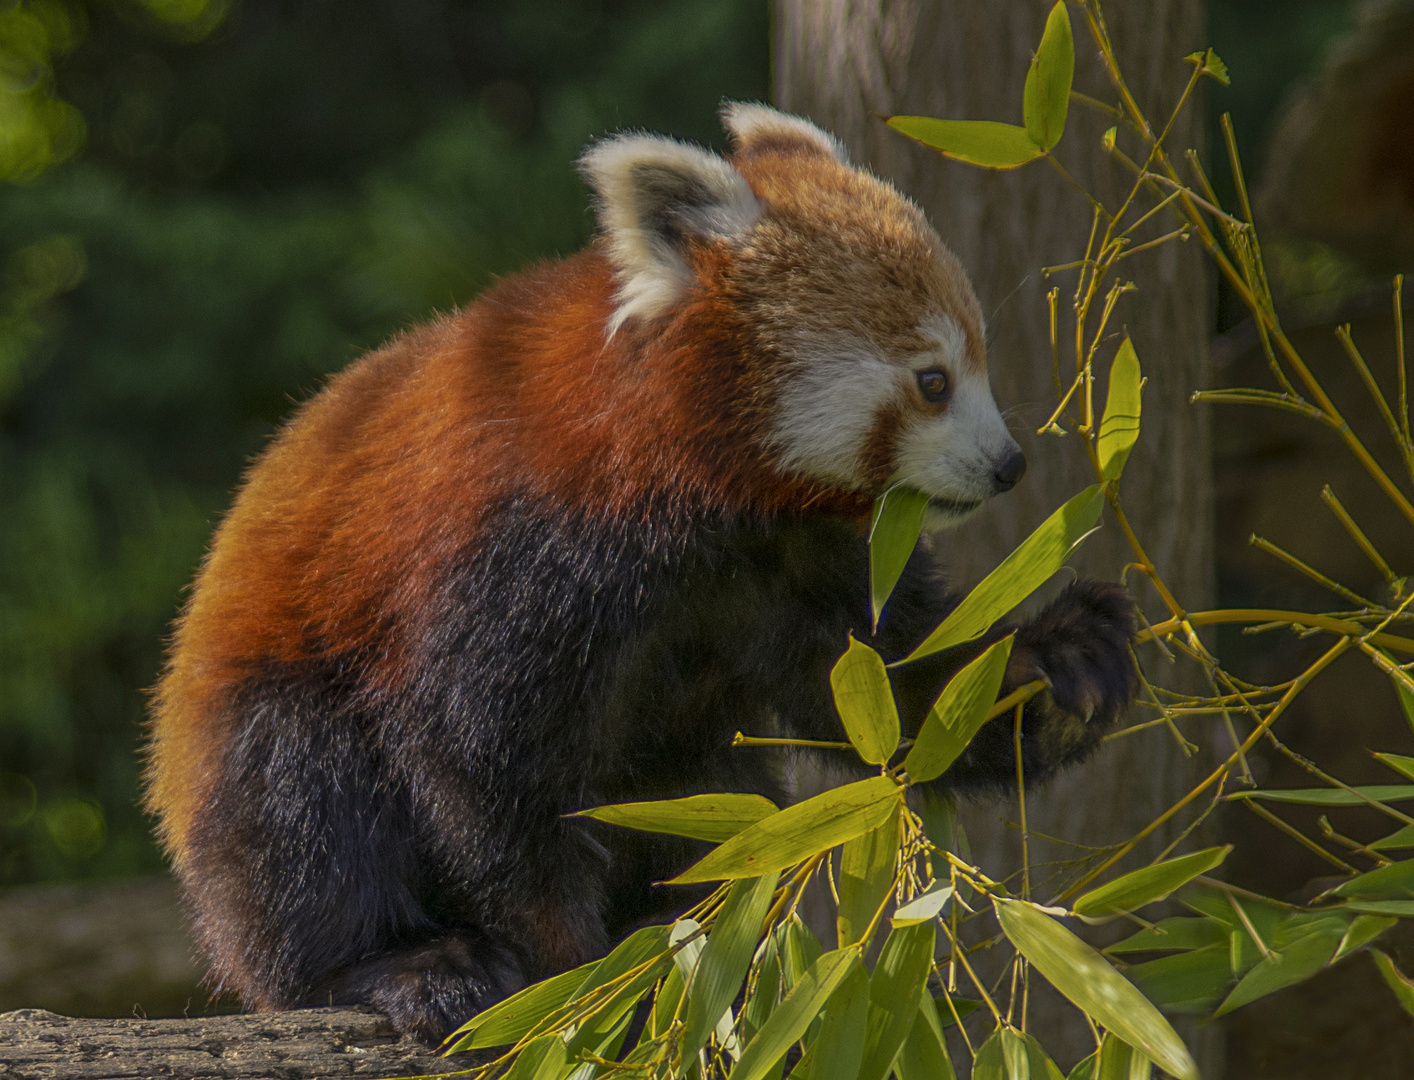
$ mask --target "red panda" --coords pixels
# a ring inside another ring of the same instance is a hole
[[[589,805],[729,789],[788,799],[779,756],[728,748],[735,730],[838,739],[827,674],[852,631],[892,657],[907,653],[950,609],[924,541],[871,636],[863,523],[882,489],[904,481],[931,495],[929,529],[957,522],[1020,479],[1026,464],[989,391],[982,315],[967,276],[913,203],[849,161],[837,141],[810,123],[757,104],[725,107],[731,158],[658,136],[624,135],[596,143],[580,163],[596,195],[601,237],[584,252],[504,279],[467,308],[414,330],[354,363],[294,415],[251,469],[203,564],[154,697],[147,798],[175,867],[214,986],[259,1009],[361,1001],[385,1010],[400,1029],[433,1041],[485,1005],[531,981],[585,961],[670,902],[649,889],[695,857],[692,844],[611,831],[565,815]],[[1132,699],[1133,606],[1116,586],[1080,581],[1017,633],[1005,691],[1040,675],[1051,687],[1026,709],[1023,744],[1026,774],[1035,780],[1091,751]],[[957,791],[1004,785],[1014,774],[1011,723],[989,726],[940,783]],[[916,727],[943,681],[967,656],[950,654],[900,670],[897,687],[906,723]]]

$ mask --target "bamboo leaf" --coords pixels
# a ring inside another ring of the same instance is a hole
[[[1207,849],[1133,871],[1079,897],[1073,903],[1073,911],[1087,921],[1099,922],[1137,909],[1147,904],[1164,899],[1197,876],[1207,873],[1223,862],[1232,849],[1231,845]]]
[[[551,1080],[564,1070],[567,1063],[565,1045],[558,1033],[550,1033],[533,1039],[517,1056],[511,1067],[504,1075],[504,1080]]]
[[[742,1027],[744,1042],[749,1042],[765,1023],[775,1006],[782,987],[782,973],[777,934],[770,934],[762,944],[752,992],[744,1001],[742,1013]]]
[[[1226,87],[1230,84],[1228,69],[1211,47],[1202,52],[1198,52],[1188,55],[1185,59],[1193,63],[1199,67],[1201,73],[1213,78]]]
[[[820,1013],[837,988],[855,970],[861,966],[858,948],[851,947],[823,954],[800,979],[785,999],[775,1009],[762,1029],[745,1049],[730,1073],[731,1080],[761,1080],[803,1034]]]
[[[1222,998],[1233,982],[1228,934],[1224,932],[1222,942],[1129,967],[1125,973],[1152,1001],[1169,1011],[1182,1012],[1207,1012]]]
[[[704,858],[669,882],[675,885],[750,877],[784,869],[881,825],[888,816],[897,813],[904,789],[889,776],[880,776],[838,787],[773,814],[717,847]]]
[[[956,674],[945,686],[924,720],[914,744],[905,758],[904,769],[911,784],[926,783],[942,775],[962,753],[983,725],[1002,685],[1014,636],[1008,636],[990,647]]]
[[[1302,937],[1279,951],[1273,951],[1244,976],[1213,1015],[1220,1016],[1276,991],[1303,981],[1327,965],[1335,954],[1342,937],[1341,932],[1322,929]]]
[[[1066,1080],[1060,1069],[1050,1057],[1035,1037],[1024,1033],[1021,1037],[1024,1042],[1031,1080]]]
[[[930,921],[939,915],[942,909],[953,896],[955,891],[952,885],[943,886],[939,885],[897,909],[891,917],[891,925],[895,927],[907,926]]]
[[[1075,548],[1097,524],[1105,496],[1097,484],[1075,495],[1049,517],[966,597],[948,617],[906,660],[912,661],[978,637],[1001,617],[1014,608],[1063,566]]]
[[[1002,1046],[1001,1028],[997,1028],[977,1049],[974,1059],[971,1077],[975,1080],[1008,1080]]]
[[[1397,918],[1369,915],[1360,915],[1353,920],[1343,936],[1331,962],[1335,963],[1373,941],[1398,922]]]
[[[1147,1058],[1139,1051],[1111,1033],[1107,1033],[1096,1056],[1094,1071],[1094,1080],[1150,1080],[1151,1066]]]
[[[899,842],[899,823],[897,815],[892,815],[879,827],[849,841],[843,846],[838,887],[839,899],[837,922],[838,941],[841,947],[861,942],[865,932],[884,899],[893,891]]]
[[[704,794],[678,799],[605,805],[580,811],[571,816],[581,816],[641,831],[679,836],[719,843],[729,839],[778,810],[770,800],[756,794]]]
[[[514,1044],[549,1015],[569,1001],[598,962],[594,961],[530,986],[474,1016],[449,1036],[448,1041],[455,1039],[447,1052],[461,1052],[469,1049]]]
[[[875,502],[869,536],[871,600],[873,625],[876,629],[883,609],[917,544],[928,503],[928,496],[916,489],[900,486],[888,488]]]
[[[856,1080],[864,1050],[867,1028],[869,1001],[869,981],[867,972],[862,965],[853,969],[830,997],[818,1035],[790,1076],[795,1080]]]
[[[1111,365],[1107,398],[1096,447],[1102,475],[1107,480],[1117,480],[1138,437],[1140,428],[1142,378],[1139,363],[1130,338],[1126,335]]]
[[[760,937],[763,922],[772,902],[778,875],[771,871],[758,878],[737,881],[732,887],[709,936],[688,988],[688,1007],[681,1052],[684,1058],[693,1057],[726,1015],[728,1033],[731,1028],[730,1007],[742,985]]]
[[[1344,882],[1323,894],[1362,900],[1406,900],[1414,898],[1414,860],[1405,860],[1360,875]]]
[[[1224,924],[1210,917],[1173,917],[1164,919],[1105,949],[1106,953],[1118,953],[1164,951],[1187,951],[1215,945],[1226,946],[1229,930]]]
[[[1024,127],[991,121],[969,120],[948,120],[917,116],[892,116],[887,121],[889,126],[907,136],[948,156],[974,165],[1001,170],[1015,168],[1041,156],[1044,152],[1031,138]]]
[[[1180,1080],[1198,1080],[1197,1067],[1180,1038],[1155,1007],[1100,954],[1052,918],[1026,902],[996,898],[993,902],[1003,932],[1040,974],[1083,1011]]]
[[[886,1080],[905,1040],[912,1028],[926,990],[927,976],[932,967],[935,939],[934,927],[929,923],[894,929],[886,940],[870,981],[866,1047],[857,1080]]]
[[[1030,1059],[1026,1042],[1019,1033],[1008,1027],[1000,1029],[1000,1044],[1005,1073],[1007,1080],[1031,1080]]]
[[[1370,953],[1382,977],[1406,1012],[1414,1016],[1414,983],[1398,969],[1388,955],[1381,951],[1372,949]]]
[[[875,650],[851,637],[848,648],[833,667],[830,677],[835,705],[850,740],[861,758],[870,765],[885,765],[896,749],[900,738],[900,722],[885,662]]]
[[[821,945],[814,935],[797,916],[788,921],[781,932],[783,964],[783,974],[787,988],[794,987],[822,954]]]
[[[1071,26],[1064,0],[1058,0],[1049,14],[1041,42],[1031,63],[1024,85],[1024,120],[1026,133],[1032,142],[1044,150],[1049,150],[1057,144],[1064,132],[1074,68],[1074,51]]]
[[[1414,757],[1395,754],[1377,752],[1373,756],[1378,760],[1407,779],[1414,780]]]
[[[956,1075],[948,1053],[944,1031],[936,1006],[931,996],[925,995],[921,1002],[911,1030],[895,1063],[895,1072],[899,1080],[956,1080]]]
[[[1311,788],[1238,791],[1224,797],[1230,801],[1250,799],[1319,806],[1356,806],[1367,805],[1366,798],[1379,802],[1399,802],[1414,799],[1414,785],[1370,785],[1355,787],[1351,792],[1341,788]]]
[[[1414,825],[1407,825],[1402,827],[1394,833],[1375,841],[1368,845],[1374,851],[1384,851],[1414,848]]]
[[[1401,918],[1414,917],[1414,901],[1407,900],[1397,901],[1352,901],[1345,906],[1349,911],[1371,914],[1393,916]]]
[[[1414,692],[1409,689],[1401,679],[1391,676],[1401,708],[1412,730],[1414,728]]]

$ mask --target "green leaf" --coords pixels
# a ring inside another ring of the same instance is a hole
[[[997,1028],[977,1049],[974,1059],[971,1077],[975,1080],[1008,1080],[1002,1045],[1001,1029]]]
[[[853,969],[830,997],[818,1035],[790,1076],[794,1080],[856,1080],[865,1046],[869,1003],[869,983],[868,974],[862,965]]]
[[[822,954],[820,943],[812,933],[797,916],[786,923],[780,933],[782,943],[783,971],[786,988],[794,987]]]
[[[1206,849],[1133,871],[1079,897],[1073,903],[1074,913],[1089,921],[1099,921],[1135,910],[1147,904],[1164,899],[1197,876],[1207,873],[1223,862],[1232,849],[1231,845]]]
[[[1126,335],[1111,365],[1107,397],[1096,448],[1102,475],[1107,480],[1117,480],[1138,437],[1140,428],[1142,378],[1139,363],[1130,338]]]
[[[681,1052],[685,1059],[694,1056],[725,1017],[729,1033],[731,1029],[730,1007],[742,985],[760,936],[763,922],[771,904],[778,877],[777,873],[771,872],[758,878],[737,881],[732,887],[709,936],[688,988],[688,1007]]]
[[[879,827],[849,841],[843,847],[838,886],[839,902],[837,922],[838,941],[841,947],[860,942],[884,899],[893,892],[899,841],[899,818],[893,814]]]
[[[704,794],[679,799],[606,805],[577,812],[574,816],[581,816],[641,831],[679,836],[719,843],[726,841],[762,819],[777,812],[778,808],[769,800],[756,794]]]
[[[1414,860],[1405,860],[1360,875],[1344,882],[1323,894],[1363,900],[1405,900],[1414,898]]]
[[[469,1049],[514,1044],[550,1014],[568,1002],[576,993],[598,961],[594,961],[530,986],[474,1016],[448,1037],[455,1040],[448,1052],[461,1052]]]
[[[1370,914],[1394,916],[1403,918],[1414,917],[1414,901],[1405,900],[1401,901],[1357,901],[1347,904],[1346,908],[1351,911]]]
[[[970,120],[947,120],[916,116],[894,116],[887,120],[888,125],[903,134],[950,157],[975,165],[996,169],[1012,169],[1040,157],[1045,152],[1032,141],[1025,128],[1014,125],[990,121]]]
[[[1094,1072],[1095,1080],[1148,1080],[1151,1075],[1151,1064],[1143,1054],[1111,1033],[1107,1033],[1097,1054]]]
[[[1401,1007],[1410,1014],[1414,1016],[1414,983],[1398,969],[1388,955],[1381,951],[1372,949],[1370,954],[1384,980],[1394,994]]]
[[[1204,52],[1196,52],[1184,58],[1189,61],[1195,63],[1200,69],[1201,73],[1210,76],[1225,86],[1230,85],[1228,69],[1211,47]]]
[[[757,962],[755,980],[752,991],[743,1004],[742,1017],[742,1029],[745,1042],[749,1042],[764,1024],[775,1006],[782,987],[782,972],[777,935],[771,933],[762,944],[760,958]]]
[[[1414,825],[1405,825],[1395,832],[1368,845],[1372,850],[1382,851],[1414,848]]]
[[[1228,934],[1224,932],[1222,943],[1176,954],[1127,968],[1126,975],[1137,984],[1149,999],[1167,1010],[1186,1012],[1207,1012],[1226,993],[1233,980]]]
[[[1331,962],[1335,963],[1373,941],[1399,922],[1396,918],[1371,915],[1361,915],[1354,919],[1346,931]]]
[[[1327,965],[1335,954],[1342,937],[1342,933],[1325,930],[1319,930],[1299,939],[1280,950],[1275,950],[1247,973],[1223,1002],[1214,1015],[1221,1016],[1237,1008],[1291,985],[1304,981]]]
[[[1064,0],[1057,0],[1048,17],[1041,42],[1029,68],[1024,87],[1024,116],[1025,130],[1031,141],[1044,150],[1049,150],[1057,144],[1064,132],[1074,68],[1074,52],[1071,26]]]
[[[776,1008],[762,1029],[745,1049],[730,1073],[731,1080],[761,1080],[799,1039],[820,1013],[837,988],[861,965],[858,948],[852,947],[823,954],[800,979],[787,996]]]
[[[613,981],[659,954],[663,954],[665,959],[670,946],[672,928],[665,925],[654,925],[637,930],[617,946],[605,957],[592,967],[575,994],[577,998]]]
[[[926,494],[910,487],[894,486],[885,491],[875,502],[869,536],[872,624],[876,629],[882,611],[916,546],[929,501]]]
[[[907,904],[897,908],[891,918],[891,925],[895,927],[907,926],[930,921],[938,916],[942,909],[955,893],[954,886],[938,884],[932,889],[920,895]]]
[[[504,1080],[551,1080],[563,1071],[567,1063],[565,1044],[557,1032],[535,1038],[519,1053],[511,1067],[504,1075]]]
[[[784,869],[877,827],[898,810],[904,789],[889,776],[879,776],[835,788],[771,815],[729,840],[668,883],[676,885],[751,877]]]
[[[964,1019],[983,1005],[982,1001],[974,999],[968,999],[951,996],[951,1006],[949,1006],[949,996],[945,990],[940,997],[934,999],[938,1019],[941,1025],[945,1028],[952,1026],[956,1023],[953,1014],[955,1010],[959,1019]]]
[[[1402,710],[1410,727],[1414,730],[1414,692],[1409,689],[1401,679],[1391,676]]]
[[[1105,949],[1107,953],[1124,953],[1160,951],[1188,951],[1215,945],[1227,945],[1229,930],[1223,923],[1209,917],[1172,917],[1164,919]]]
[[[942,852],[956,850],[958,827],[956,801],[950,793],[932,788],[914,789],[917,802],[916,811],[922,822],[925,834],[938,851],[931,855],[931,863],[935,877],[947,878],[949,874],[947,861]]]
[[[996,898],[993,902],[1003,932],[1043,977],[1080,1009],[1180,1080],[1197,1080],[1199,1072],[1182,1041],[1155,1007],[1096,951],[1055,920],[1027,902]]]
[[[896,750],[900,737],[900,722],[885,662],[875,650],[851,637],[848,648],[832,668],[830,678],[835,704],[850,740],[861,758],[869,764],[884,765]]]
[[[1012,1029],[1003,1027],[1000,1031],[1000,1043],[1005,1073],[1008,1080],[1031,1080],[1030,1061],[1027,1044],[1022,1036]]]
[[[895,1072],[899,1080],[957,1080],[947,1049],[944,1027],[931,996],[925,995],[921,1001],[910,1032],[895,1062]]]
[[[935,942],[934,927],[929,923],[893,929],[886,940],[870,981],[867,1040],[863,1060],[858,1072],[858,1080],[886,1080],[905,1040],[911,1030],[925,993],[927,977],[932,967]]]
[[[1031,1034],[1024,1034],[1020,1037],[1024,1042],[1031,1080],[1066,1080],[1059,1068],[1036,1039]]]
[[[1010,635],[991,646],[949,680],[925,718],[914,744],[905,758],[904,769],[911,784],[925,783],[941,776],[966,748],[985,722],[1002,684],[1013,640]]]
[[[1067,1076],[1065,1080],[1094,1080],[1094,1074],[1099,1055],[1098,1051],[1079,1061]]]
[[[1075,548],[1096,525],[1104,502],[1102,489],[1096,484],[1075,495],[1049,517],[966,597],[948,617],[905,661],[916,660],[978,637],[1002,616],[1014,608],[1063,566]]]
[[[1230,802],[1251,799],[1320,806],[1355,806],[1368,805],[1366,798],[1379,802],[1396,802],[1414,799],[1414,785],[1373,785],[1355,787],[1351,792],[1341,788],[1314,788],[1240,791],[1225,796]]]
[[[655,1038],[665,1034],[673,1021],[684,987],[684,978],[681,968],[675,964],[659,988],[655,996],[647,1027],[649,1036]],[[693,920],[680,920],[680,922],[690,922]]]
[[[1381,762],[1408,779],[1414,780],[1414,757],[1394,754],[1377,752],[1373,756]]]

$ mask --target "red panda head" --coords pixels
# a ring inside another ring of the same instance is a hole
[[[733,103],[722,114],[735,143],[730,160],[672,139],[631,134],[602,141],[587,151],[580,165],[598,194],[600,223],[617,282],[616,307],[606,328],[611,338],[628,320],[664,321],[709,289],[728,302],[762,370],[755,373],[754,433],[766,458],[783,474],[869,496],[902,482],[931,495],[929,524],[936,528],[960,522],[991,496],[1016,484],[1026,463],[1000,415],[989,388],[982,316],[968,277],[915,205],[888,184],[849,164],[838,141],[812,124],[764,106]]]

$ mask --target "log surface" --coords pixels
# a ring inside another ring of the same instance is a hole
[[[275,1013],[214,1016],[189,1019],[76,1019],[34,1008],[0,1014],[0,1080],[133,1080],[152,1077],[197,1078],[276,1078],[283,1080],[330,1077],[402,1077],[451,1072],[470,1063],[444,1060],[417,1041],[401,1038],[384,1016],[372,1010],[359,1008],[324,1008]]]

